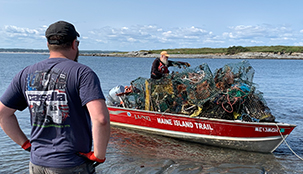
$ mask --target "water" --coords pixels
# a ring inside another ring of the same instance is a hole
[[[97,166],[97,173],[127,173],[131,174],[136,173],[266,173],[303,173],[303,168],[302,161],[293,154],[284,143],[273,154],[267,154],[239,151],[202,145],[124,129],[113,127],[107,155],[107,160],[104,164]],[[299,156],[303,157],[302,141],[303,111],[302,102],[303,82],[302,78],[303,74],[303,60],[269,60],[251,59],[249,61],[256,71],[254,79],[254,82],[258,84],[258,89],[263,92],[268,105],[277,121],[298,125],[286,140],[291,147]],[[140,76],[147,78],[149,77],[151,65],[155,58],[91,57],[80,57],[79,62],[90,66],[98,75],[101,81],[104,93],[107,94],[110,89],[118,85],[130,85],[130,82]],[[0,133],[0,173],[28,173],[29,153],[23,150],[4,134],[1,128]],[[0,94],[1,96],[13,77],[16,73],[26,66],[47,58],[49,55],[31,54],[0,54],[0,58],[1,62],[0,67],[1,71],[0,76]],[[210,67],[212,71],[223,66],[228,63],[242,61],[238,59],[177,59],[181,61],[187,61],[194,67],[203,63],[207,63]],[[30,127],[28,111],[26,110],[16,114],[21,127],[29,138]]]

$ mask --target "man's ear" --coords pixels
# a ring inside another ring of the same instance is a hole
[[[77,39],[73,40],[72,45],[72,49],[74,49],[75,50],[78,45],[77,41],[75,40]]]

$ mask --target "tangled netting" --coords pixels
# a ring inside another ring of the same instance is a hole
[[[247,60],[237,63],[228,64],[212,73],[208,65],[205,63],[194,68],[186,68],[179,72],[175,72],[157,80],[144,78],[140,77],[132,81],[130,86],[118,86],[110,91],[107,102],[108,105],[125,107],[126,108],[133,108],[152,111],[180,114],[185,114],[191,117],[203,117],[254,122],[274,122],[275,118],[271,113],[263,97],[262,93],[256,90],[256,84],[253,83],[254,70]]]

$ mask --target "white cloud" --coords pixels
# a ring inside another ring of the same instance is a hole
[[[126,39],[130,42],[135,42],[137,40],[133,38],[131,38]]]
[[[5,25],[0,31],[1,36],[0,47],[9,48],[30,48],[32,49],[37,48],[46,47],[44,34],[46,29],[46,27],[44,26],[36,29],[24,28],[11,25]]]
[[[287,26],[275,26],[263,24],[264,25],[242,25],[227,27],[226,30],[221,33],[216,33],[203,28],[194,26],[173,28],[161,28],[160,26],[152,25],[140,25],[126,26],[118,28],[110,27],[109,26],[87,31],[82,31],[80,39],[85,40],[80,44],[80,49],[89,50],[89,49],[110,50],[126,50],[131,51],[145,49],[185,48],[218,47],[227,47],[231,45],[251,46],[266,45],[302,45],[303,39],[302,35],[303,29],[296,32]],[[23,48],[46,48],[44,33],[47,27],[46,25],[38,28],[24,28],[16,26],[7,25],[0,29],[0,47]]]
[[[212,42],[217,42],[217,38],[211,31],[207,31],[201,28],[193,26],[189,27],[164,29],[154,25],[133,25],[135,26],[116,28],[105,27],[98,29],[89,32],[89,37],[92,43],[98,40],[109,40],[112,44],[117,45],[129,45],[126,43],[137,44],[135,45],[130,45],[134,47],[132,50],[148,49],[161,48],[173,47],[177,48],[185,45],[188,47],[197,47],[197,42],[200,46],[202,42],[203,43],[209,42],[213,39],[215,40]]]
[[[243,25],[229,27],[229,31],[225,32],[222,34],[222,38],[227,42],[231,43],[233,45],[254,46],[263,45],[292,45],[296,44],[292,41],[296,41],[298,38],[302,38],[302,37],[299,33],[294,31],[288,26],[275,26],[263,24],[264,25],[254,25],[256,26],[248,25],[247,26]]]
[[[231,30],[228,34],[226,33],[224,33],[224,35],[230,37],[228,38],[237,39],[245,39],[259,37],[268,37],[269,33],[268,30],[269,29],[262,26],[249,26],[239,25],[241,26],[230,27],[230,31]]]
[[[293,46],[303,46],[303,42],[297,42],[293,44],[295,45]]]
[[[293,36],[291,28],[283,27],[285,26],[280,27],[276,27],[268,25],[252,26],[246,26],[240,25],[242,26],[230,27],[230,29],[229,36],[232,38],[241,39],[260,38],[264,38],[262,39],[269,38],[280,38],[286,36]]]
[[[251,43],[256,44],[260,45],[258,44],[264,44],[264,42],[262,41],[255,40],[251,40]]]
[[[40,37],[42,35],[44,35],[44,30],[46,29],[42,28],[36,29],[23,28],[15,26],[9,25],[5,26],[4,27],[4,33],[8,35],[9,37],[20,36],[38,37]]]

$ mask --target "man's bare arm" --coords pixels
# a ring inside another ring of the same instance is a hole
[[[1,127],[8,136],[15,142],[19,145],[21,146],[28,140],[26,136],[20,127],[17,119],[14,113],[15,113],[16,109],[12,109],[6,106],[1,102],[0,103],[0,123]]]
[[[94,154],[97,158],[102,159],[104,159],[106,154],[106,149],[109,141],[110,135],[110,119],[108,110],[104,100],[102,99],[97,99],[99,100],[95,100],[91,101],[86,105],[88,109],[92,122],[92,129],[94,148]]]

